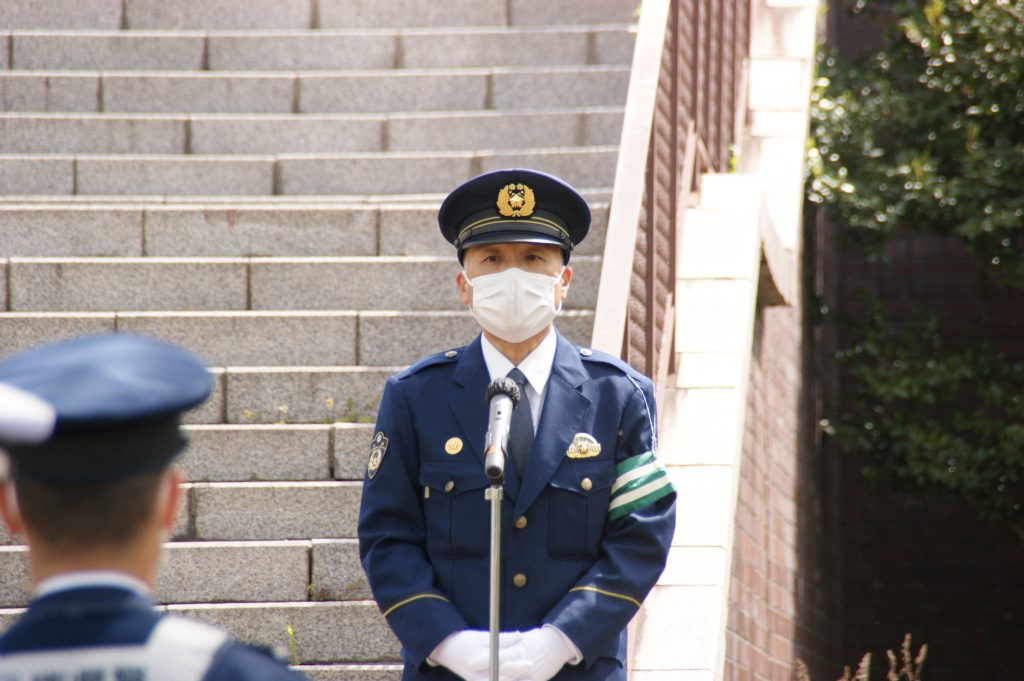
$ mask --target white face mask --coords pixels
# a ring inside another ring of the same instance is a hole
[[[510,268],[494,274],[481,275],[472,280],[463,272],[466,281],[473,290],[471,312],[481,327],[503,340],[513,343],[521,342],[537,334],[552,322],[560,308],[555,306],[555,287],[560,283],[561,275],[553,276],[529,272],[516,268]]]

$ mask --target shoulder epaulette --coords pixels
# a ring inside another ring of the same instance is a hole
[[[432,366],[451,363],[455,361],[464,348],[454,348],[427,356],[396,375],[398,380],[404,379]]]
[[[634,378],[642,379],[646,379],[646,377],[620,358],[610,354],[601,351],[586,347],[581,347],[577,349],[583,361],[601,363],[611,366],[628,375]]]

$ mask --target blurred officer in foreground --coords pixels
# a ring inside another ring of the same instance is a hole
[[[179,429],[180,414],[206,400],[212,384],[204,365],[193,355],[163,342],[118,333],[59,342],[0,362],[0,446],[9,454],[10,479],[0,482],[0,510],[8,530],[27,539],[34,592],[28,609],[0,638],[0,680],[9,681],[51,680],[104,681],[302,679],[263,651],[233,642],[224,632],[209,625],[158,612],[151,596],[162,542],[173,527],[183,475],[170,464],[187,444]]]
[[[455,277],[459,293],[483,331],[470,345],[434,354],[386,381],[365,477],[359,528],[361,556],[374,596],[404,648],[404,679],[479,681],[488,677],[489,507],[483,452],[489,411],[484,392],[491,381],[504,375],[519,383],[521,398],[512,414],[502,510],[500,671],[503,681],[562,679],[625,680],[626,627],[663,570],[674,527],[675,493],[656,455],[656,416],[652,383],[617,358],[568,343],[552,326],[571,282],[570,253],[590,229],[590,210],[582,197],[562,180],[536,171],[515,169],[491,172],[469,180],[447,196],[438,214],[442,234],[455,246],[462,271]]]

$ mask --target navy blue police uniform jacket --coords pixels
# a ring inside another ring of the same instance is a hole
[[[501,630],[523,631],[550,623],[567,635],[583,655],[582,663],[564,666],[555,679],[625,679],[626,627],[664,568],[674,528],[676,496],[656,455],[656,417],[652,383],[616,357],[575,347],[560,336],[531,455],[521,480],[510,460],[506,466],[502,509]],[[484,492],[491,484],[484,471],[483,454],[489,408],[484,396],[490,380],[478,336],[469,346],[431,356],[386,381],[363,487],[359,526],[360,555],[375,599],[403,647],[404,679],[445,680],[459,678],[446,669],[425,660],[446,636],[463,629],[488,630],[490,507]],[[664,483],[641,499],[623,494],[632,469]]]
[[[0,638],[0,679],[7,681],[63,680],[90,681],[294,681],[306,678],[270,656],[267,651],[244,645],[229,638],[223,631],[204,623],[159,612],[150,598],[129,588],[102,585],[71,588],[44,595],[34,600],[23,614]]]

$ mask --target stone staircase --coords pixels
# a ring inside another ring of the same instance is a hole
[[[55,338],[114,329],[148,334],[183,344],[206,358],[216,379],[215,396],[188,417],[192,446],[183,463],[190,479],[185,505],[159,581],[159,598],[171,609],[221,624],[244,639],[280,647],[313,679],[397,679],[398,646],[369,596],[353,537],[372,418],[385,378],[422,355],[466,343],[476,332],[451,283],[458,266],[436,227],[436,211],[444,193],[475,173],[521,164],[556,173],[582,189],[596,211],[593,233],[572,260],[577,275],[559,327],[574,341],[588,344],[632,49],[635,0],[391,0],[7,0],[0,5],[0,357]],[[0,629],[8,625],[28,599],[26,550],[0,532]]]

